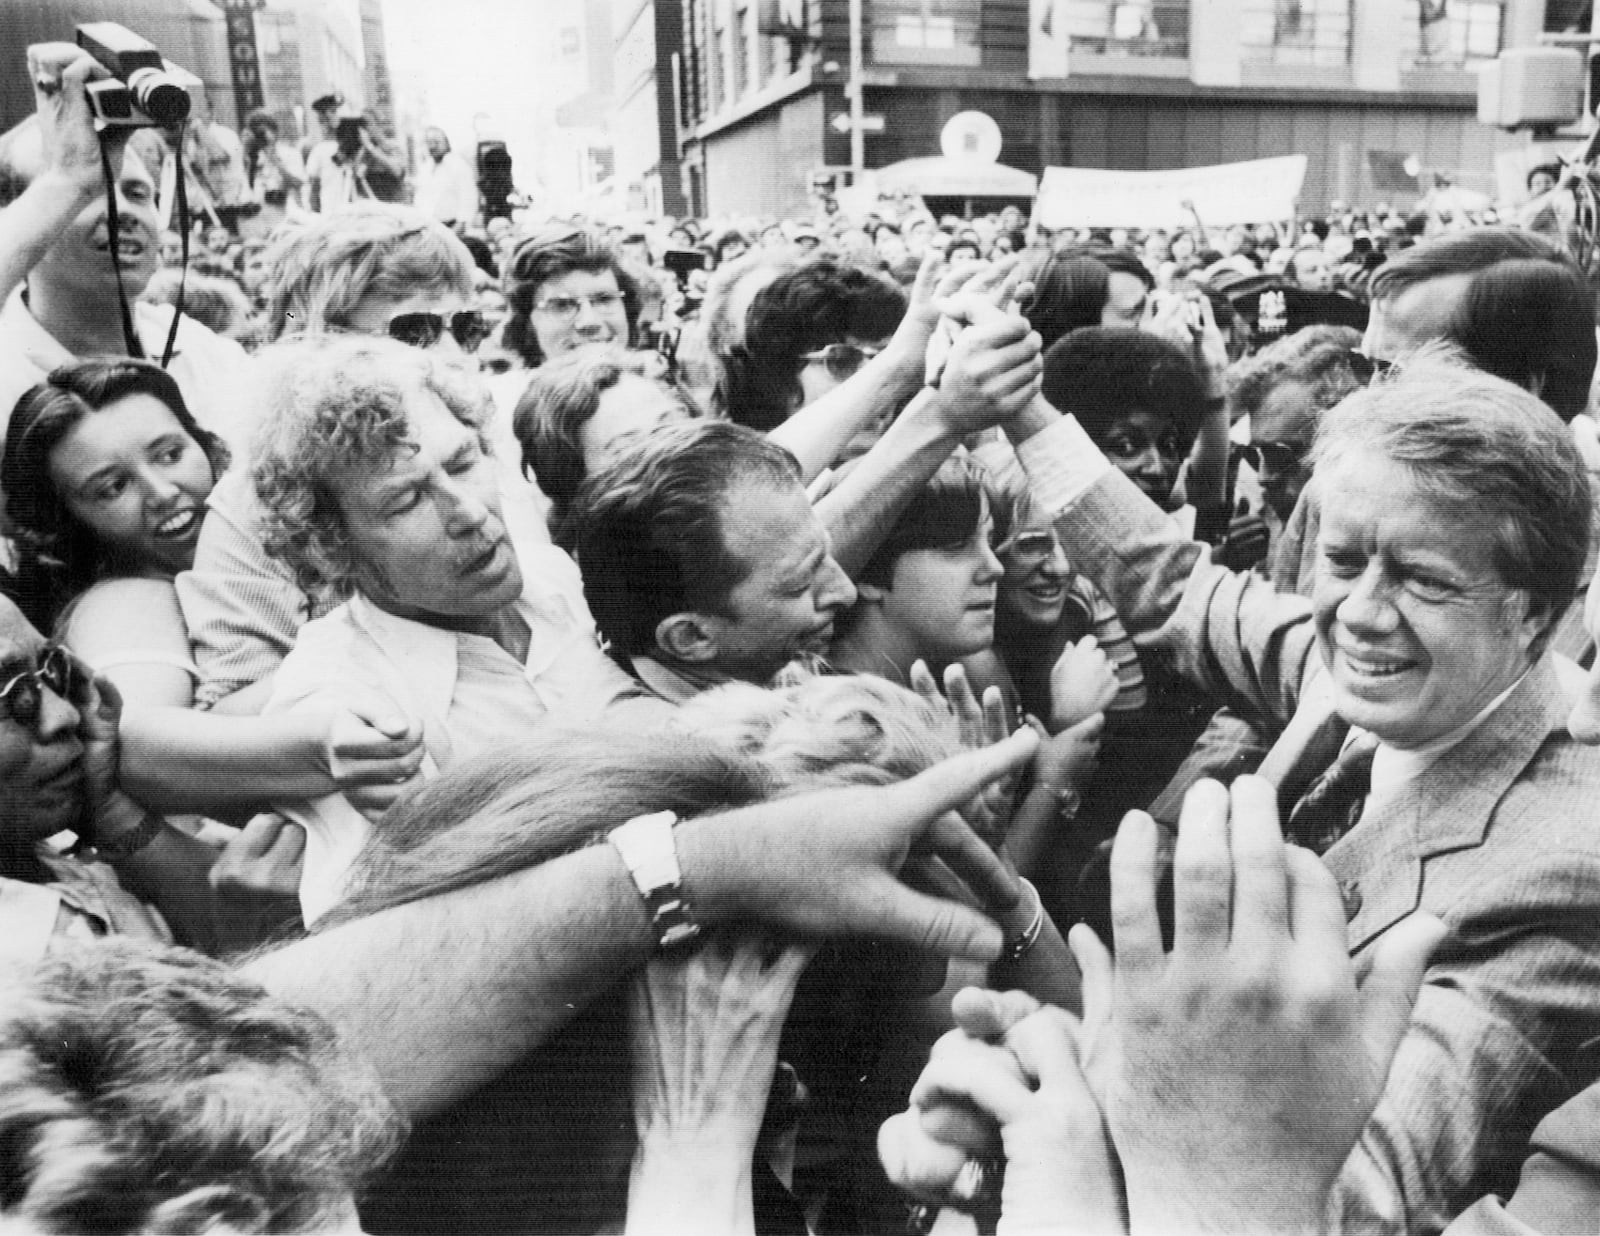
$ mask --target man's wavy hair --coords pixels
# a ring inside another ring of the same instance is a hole
[[[286,1233],[325,1230],[364,1182],[397,1150],[404,1128],[375,1077],[319,1015],[276,998],[225,964],[185,950],[124,938],[56,946],[38,965],[7,974],[0,1006],[0,1226],[9,1231],[99,1233]]]
[[[447,227],[412,207],[365,200],[288,227],[269,252],[265,320],[270,339],[349,330],[351,317],[370,299],[400,300],[421,294],[454,292],[469,302],[473,295],[473,259],[464,244]]]
[[[334,475],[351,467],[383,469],[396,451],[417,450],[407,415],[407,400],[419,390],[434,393],[460,422],[476,429],[485,453],[492,453],[484,428],[492,411],[488,395],[471,376],[419,349],[385,339],[360,336],[336,336],[279,346],[262,358],[260,420],[251,452],[251,477],[262,508],[262,537],[267,552],[290,566],[301,589],[312,597],[347,597],[354,592],[358,568]]]
[[[621,262],[613,248],[599,234],[572,226],[552,226],[527,237],[517,245],[502,272],[502,285],[510,311],[502,330],[502,346],[519,356],[530,369],[546,361],[532,322],[532,313],[544,283],[576,271],[594,273],[612,272],[622,296],[628,331],[627,346],[633,346],[642,304],[638,283]]]
[[[1255,415],[1279,386],[1301,382],[1311,387],[1310,404],[1318,413],[1331,407],[1364,384],[1352,366],[1351,354],[1360,348],[1361,335],[1351,327],[1317,323],[1273,343],[1230,369],[1227,376],[1227,390],[1232,414]]]

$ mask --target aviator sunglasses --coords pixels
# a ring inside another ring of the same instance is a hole
[[[389,337],[409,346],[427,348],[434,346],[447,330],[466,353],[473,353],[494,330],[480,310],[462,310],[447,317],[433,312],[416,312],[403,314],[388,320],[387,331]]]

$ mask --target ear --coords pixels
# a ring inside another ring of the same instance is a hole
[[[703,615],[691,611],[671,615],[658,623],[655,633],[656,644],[659,650],[672,660],[693,664],[705,664],[715,659],[719,652],[714,624]]]

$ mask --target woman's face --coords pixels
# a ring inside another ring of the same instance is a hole
[[[1071,568],[1054,530],[1048,520],[1039,516],[1018,530],[999,552],[1005,573],[998,587],[997,606],[1032,628],[1051,629],[1058,625],[1065,607]]]
[[[608,269],[600,271],[571,271],[547,280],[539,287],[534,297],[531,319],[542,355],[549,360],[592,345],[627,346],[629,330],[624,300],[615,272]]]
[[[167,405],[150,394],[130,395],[82,418],[49,454],[50,480],[72,516],[90,529],[112,556],[137,568],[172,574],[191,567],[207,499],[215,480],[209,458]]]
[[[1167,509],[1184,457],[1184,448],[1170,417],[1139,409],[1113,417],[1101,447],[1110,461],[1163,509]]]
[[[594,474],[622,453],[641,436],[663,424],[687,418],[688,414],[682,403],[663,385],[644,377],[631,373],[620,376],[616,384],[601,393],[595,413],[579,428],[579,441],[586,474]]]

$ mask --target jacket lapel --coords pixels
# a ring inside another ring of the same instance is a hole
[[[1442,754],[1389,804],[1369,815],[1328,851],[1325,860],[1345,892],[1347,909],[1353,910],[1349,926],[1349,945],[1354,953],[1419,906],[1423,863],[1437,855],[1481,845],[1497,804],[1521,774],[1553,730],[1562,726],[1564,703],[1548,656],[1540,660],[1499,708],[1461,742]]]

